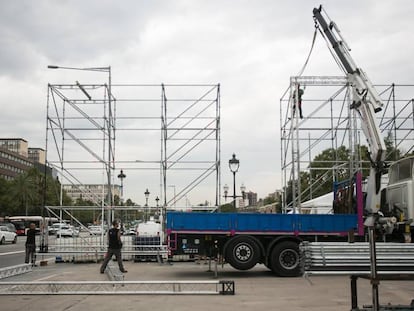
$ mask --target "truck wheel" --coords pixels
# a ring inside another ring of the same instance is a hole
[[[257,244],[254,240],[247,237],[237,237],[232,239],[229,243],[227,247],[226,255],[226,259],[233,268],[240,270],[247,270],[252,268],[256,265],[260,258],[260,250]]]
[[[300,266],[300,262],[299,247],[297,243],[292,241],[285,241],[276,245],[273,249],[271,253],[270,263],[272,271],[280,276],[285,277],[292,277],[299,276],[301,272]]]

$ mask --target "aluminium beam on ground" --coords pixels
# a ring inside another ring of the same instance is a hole
[[[12,266],[1,268],[0,269],[0,280],[6,278],[11,277],[22,274],[30,272],[32,272],[32,264],[21,264],[19,265]]]
[[[195,281],[190,280],[186,281],[54,281],[20,282],[0,282],[0,295],[235,295],[235,286],[234,281],[224,280],[202,281]]]

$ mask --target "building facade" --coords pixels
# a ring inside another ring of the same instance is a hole
[[[7,180],[12,180],[20,174],[25,172],[34,166],[34,163],[26,157],[2,147],[0,147],[0,177],[1,177]]]
[[[98,184],[85,184],[81,185],[63,184],[63,189],[70,198],[75,202],[79,199],[86,201],[90,201],[96,203],[102,202],[107,197],[108,193],[108,185]],[[117,196],[120,197],[121,189],[121,185],[111,185],[112,191],[113,196]]]
[[[253,206],[251,207],[257,206],[258,199],[257,198],[257,193],[255,193],[251,191],[247,192],[246,191],[246,195],[248,202],[248,206]]]
[[[7,180],[10,180],[34,167],[35,167],[41,172],[56,177],[56,172],[46,165],[46,153],[44,149],[40,148],[29,148],[27,141],[21,138],[0,138],[0,178],[2,177]]]
[[[28,148],[28,158],[34,162],[37,163],[44,165],[46,164],[46,153],[44,149],[40,148]]]
[[[0,138],[0,148],[6,149],[22,156],[28,158],[28,142],[25,140],[21,138]]]

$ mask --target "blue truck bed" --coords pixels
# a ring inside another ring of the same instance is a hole
[[[357,231],[358,227],[358,216],[354,214],[321,215],[293,214],[270,214],[248,213],[211,213],[179,212],[167,212],[167,233],[195,233],[218,234],[223,233],[232,235],[249,233],[260,234],[269,234],[322,235],[345,235],[350,231]]]

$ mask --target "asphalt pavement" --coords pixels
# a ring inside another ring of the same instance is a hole
[[[10,243],[6,243],[2,245],[0,245],[0,268],[1,268],[13,265],[22,264],[24,263],[25,255],[25,245],[26,237],[24,236],[18,236],[17,243],[15,244]]]
[[[226,265],[218,268],[218,279],[225,280],[233,280],[235,284],[235,296],[167,295],[88,295],[50,296],[46,295],[28,296],[11,295],[1,297],[1,310],[33,310],[52,311],[63,310],[67,311],[102,310],[192,310],[257,310],[350,310],[351,304],[350,284],[349,277],[340,276],[301,278],[282,278],[274,276],[264,265],[257,265],[254,269],[247,271],[237,271]],[[208,265],[191,262],[168,264],[159,264],[155,262],[144,262],[136,263],[126,261],[125,268],[129,271],[125,275],[125,280],[146,280],[150,281],[175,280],[214,280],[214,273],[208,271]],[[108,281],[107,275],[99,273],[100,264],[94,263],[84,264],[62,263],[56,263],[49,261],[48,265],[35,267],[32,272],[2,280],[3,281]],[[380,303],[409,304],[414,296],[412,282],[405,281],[395,282],[384,282],[380,283]],[[358,284],[359,302],[360,306],[371,303],[371,287],[368,280],[360,280]]]
[[[21,264],[23,264],[25,259],[25,248],[26,236],[18,236],[17,243],[15,244],[10,243],[6,243],[0,246],[0,268]],[[37,241],[37,245],[39,245],[40,236],[36,236]],[[51,258],[50,254],[49,256],[43,256],[44,258],[49,259]],[[50,237],[51,241],[56,237]]]

